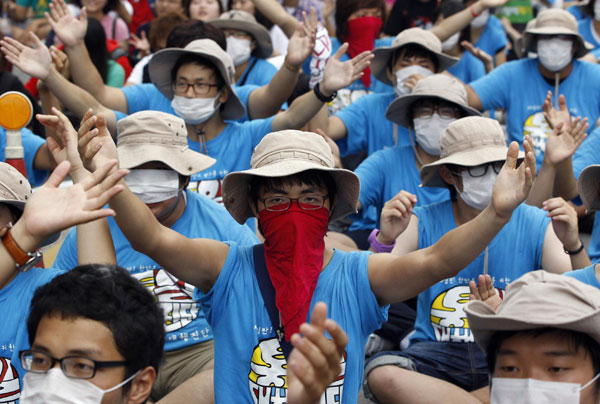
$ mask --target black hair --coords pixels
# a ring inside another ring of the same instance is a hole
[[[392,57],[388,61],[388,68],[390,72],[394,73],[394,66],[401,54],[403,58],[425,58],[431,60],[434,65],[434,70],[436,73],[439,72],[439,63],[438,59],[434,53],[422,46],[414,43],[410,43],[397,49],[392,53]]]
[[[362,8],[379,8],[382,20],[385,24],[386,16],[386,4],[384,0],[344,0],[342,1],[337,1],[335,14],[336,36],[341,43],[343,43],[347,34],[348,28],[348,19],[351,14]]]
[[[109,12],[117,9],[119,4],[118,2],[121,0],[107,0],[107,2],[102,11],[103,11],[104,14],[108,14]],[[82,9],[83,6],[80,0],[71,0],[70,3],[75,5]]]
[[[190,13],[189,15],[189,10],[192,0],[183,0],[183,6],[185,15],[189,18],[191,18]],[[219,11],[219,15],[220,15],[224,12],[223,5],[221,1],[222,0],[216,0],[217,4],[218,2]]]
[[[166,44],[166,39],[172,31],[174,29],[178,26],[188,21],[187,18],[182,14],[171,12],[156,18],[150,22],[150,28],[148,34],[148,40],[151,46],[151,50],[155,52],[159,50],[158,46],[159,40],[164,39]]]
[[[92,62],[102,77],[103,82],[106,82],[108,71],[108,61],[109,57],[106,45],[106,37],[104,29],[99,21],[92,17],[88,17],[88,25],[84,40],[87,49]]]
[[[193,41],[199,39],[210,39],[216,42],[222,49],[226,51],[226,39],[224,33],[218,28],[209,23],[197,20],[190,20],[174,28],[169,35],[167,39],[166,46],[168,48],[183,48]]]
[[[550,327],[519,331],[499,331],[493,334],[488,344],[486,354],[489,375],[493,375],[495,369],[497,356],[504,341],[516,335],[529,336],[536,338],[550,334],[562,340],[567,342],[574,352],[579,352],[580,348],[584,350],[585,354],[591,357],[594,373],[594,375],[600,373],[600,343],[587,334],[580,332],[569,330]],[[595,382],[596,393],[600,392],[600,379]]]
[[[207,67],[214,70],[215,74],[215,80],[219,90],[224,86],[224,80],[216,66],[213,63],[213,62],[204,57],[198,56],[191,54],[185,54],[178,59],[175,64],[171,72],[171,81],[175,82],[178,70],[184,65],[192,63]]]
[[[30,345],[33,344],[40,321],[45,317],[58,316],[63,319],[73,319],[82,318],[101,322],[111,331],[118,351],[126,360],[126,379],[145,366],[152,366],[157,372],[162,358],[165,339],[164,320],[163,313],[151,293],[137,280],[131,276],[127,270],[115,265],[88,264],[76,267],[37,289],[32,299],[27,325]]]
[[[14,224],[18,221],[21,216],[22,216],[23,210],[22,210],[11,204],[7,203],[0,202],[0,205],[6,206],[10,213],[11,217],[11,223]]]

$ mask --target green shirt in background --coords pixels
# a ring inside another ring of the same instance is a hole
[[[49,0],[17,0],[17,5],[32,9],[34,14],[32,18],[45,18],[44,12],[49,12]]]
[[[533,12],[531,2],[531,0],[511,0],[503,6],[496,9],[496,15],[498,18],[505,17],[509,19],[512,24],[525,24],[533,18]]]

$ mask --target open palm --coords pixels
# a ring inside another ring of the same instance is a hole
[[[52,66],[52,59],[48,49],[34,33],[30,32],[29,36],[34,48],[26,46],[10,37],[5,37],[0,42],[2,52],[5,54],[7,60],[14,65],[27,74],[41,80],[45,80],[51,72]]]
[[[348,44],[344,43],[328,61],[325,67],[321,87],[326,93],[333,93],[348,86],[363,75],[363,70],[368,67],[373,56],[372,52],[368,51],[363,52],[352,59],[344,62],[340,60],[342,56],[348,48]]]
[[[71,13],[64,0],[53,0],[50,4],[50,13],[45,13],[46,17],[59,39],[67,46],[72,46],[83,42],[87,29],[87,16],[85,6],[82,10],[79,18],[75,18]]]

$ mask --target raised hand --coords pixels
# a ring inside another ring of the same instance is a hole
[[[310,324],[305,323],[299,328],[303,336],[295,333],[290,340],[294,346],[288,362],[287,373],[288,395],[287,404],[307,404],[318,403],[321,396],[325,390],[341,373],[341,361],[348,339],[344,331],[332,320],[327,318],[327,307],[323,302],[319,302],[313,308]],[[329,340],[324,334],[326,330],[334,340]]]
[[[320,88],[324,95],[329,95],[348,86],[364,75],[363,70],[369,66],[374,56],[371,51],[365,51],[348,61],[341,62],[341,58],[347,50],[349,45],[345,42],[328,61],[325,67],[323,77]]]
[[[474,46],[471,42],[465,40],[460,43],[464,48],[472,54],[484,64],[486,71],[486,73],[492,70],[494,65],[492,56],[491,56],[480,48]]]
[[[55,69],[64,77],[69,80],[70,78],[70,65],[68,56],[62,51],[55,46],[53,44],[49,49],[53,64]]]
[[[52,59],[49,50],[44,44],[33,32],[29,32],[29,38],[33,44],[33,48],[26,46],[12,38],[8,37],[4,37],[0,42],[0,49],[5,55],[7,60],[14,65],[27,74],[42,80],[46,80],[52,69]]]
[[[569,124],[570,129],[565,129],[564,121],[559,121],[554,127],[546,142],[546,148],[544,154],[544,160],[555,166],[572,157],[575,152],[587,136],[586,132],[589,126],[587,117],[582,120],[579,116]]]
[[[580,246],[580,241],[579,234],[577,213],[573,207],[561,197],[556,197],[544,201],[542,206],[543,210],[548,211],[547,216],[551,218],[554,232],[563,245],[565,249],[573,251],[577,250]]]
[[[571,116],[568,109],[564,95],[560,95],[558,100],[559,104],[559,110],[555,109],[552,103],[552,92],[549,90],[542,106],[544,116],[549,126],[553,129],[562,121],[565,130],[570,130],[571,122]]]
[[[396,239],[406,228],[410,221],[412,212],[417,200],[417,196],[404,190],[402,190],[391,199],[385,203],[380,216],[380,232],[377,239],[383,244],[389,245],[393,244]]]
[[[517,142],[511,142],[508,149],[506,161],[494,184],[491,205],[497,216],[504,219],[509,219],[514,209],[527,198],[536,174],[536,165],[535,156],[532,143],[530,137],[526,135],[523,141],[523,146],[525,153],[525,160],[517,167],[519,148]]]
[[[79,18],[75,18],[71,13],[64,0],[52,0],[49,5],[50,13],[46,12],[45,14],[46,18],[52,27],[58,37],[65,46],[74,46],[83,42],[87,29],[87,15],[85,6],[82,8]]]
[[[286,56],[286,61],[291,67],[300,68],[304,62],[312,53],[315,43],[317,27],[318,23],[315,10],[311,7],[309,19],[304,11],[303,14],[303,22],[299,23],[288,44],[288,52]]]
[[[509,0],[480,0],[481,3],[484,7],[489,8],[500,7],[506,4]]]
[[[151,52],[151,47],[146,35],[145,31],[141,31],[141,38],[136,35],[136,34],[132,32],[128,43],[140,52],[142,56],[148,56]]]
[[[487,304],[488,304],[495,312],[502,302],[502,298],[498,294],[494,287],[493,282],[490,275],[479,275],[477,284],[473,281],[469,281],[470,296],[469,294],[470,300],[478,300],[482,301]]]
[[[106,120],[101,112],[95,116],[90,108],[83,116],[78,133],[79,139],[78,145],[79,153],[85,167],[91,171],[107,163],[108,161],[118,159],[118,155],[116,146],[107,128]]]

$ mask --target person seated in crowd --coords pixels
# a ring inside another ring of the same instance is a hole
[[[351,172],[333,167],[333,158],[328,145],[320,135],[295,131],[282,131],[266,135],[255,149],[250,170],[228,175],[223,184],[225,205],[239,224],[256,215],[265,238],[264,251],[259,246],[253,263],[253,248],[204,239],[189,239],[161,225],[143,203],[127,190],[125,196],[111,200],[111,206],[118,213],[117,223],[134,248],[148,255],[176,277],[197,287],[201,301],[215,337],[215,402],[253,402],[254,394],[286,396],[286,389],[280,374],[286,360],[273,356],[280,344],[285,347],[291,336],[306,319],[312,302],[323,300],[330,308],[333,318],[349,335],[349,344],[344,355],[345,371],[343,377],[327,389],[326,394],[340,395],[343,387],[343,403],[356,402],[362,374],[365,340],[385,320],[386,304],[411,297],[432,284],[456,273],[479,254],[508,220],[514,208],[526,198],[535,174],[535,164],[530,143],[525,141],[527,160],[516,168],[518,145],[512,145],[489,207],[476,219],[455,230],[433,247],[400,257],[385,254],[371,255],[367,252],[350,254],[324,249],[324,239],[328,222],[354,211],[357,202],[359,186],[357,177]],[[102,151],[92,158],[92,167],[118,152],[108,131],[95,132],[94,142],[82,142],[81,154],[90,155],[90,148],[101,143]],[[282,321],[272,320],[264,303],[257,279],[273,278],[273,306],[278,300]],[[474,241],[465,246],[463,240],[467,236]],[[259,268],[264,271],[262,276],[254,273]],[[267,374],[263,362],[271,369]]]
[[[235,82],[238,87],[247,84],[260,86],[269,84],[278,69],[265,59],[270,57],[273,51],[271,39],[267,30],[257,22],[253,15],[242,11],[229,11],[222,14],[218,19],[209,21],[215,26],[222,29],[227,39],[227,53],[232,57],[235,68]]]
[[[221,0],[184,0],[183,5],[185,13],[190,19],[206,22],[216,19],[225,11]]]
[[[548,204],[544,210],[522,204],[515,209],[509,222],[477,258],[458,273],[439,282],[419,294],[415,327],[408,349],[397,352],[381,352],[370,359],[366,369],[368,391],[378,400],[386,402],[406,402],[425,386],[419,383],[421,373],[448,381],[468,391],[476,390],[488,384],[484,353],[475,346],[472,334],[462,314],[466,300],[461,297],[469,291],[469,282],[482,273],[494,276],[500,289],[526,272],[542,267],[558,273],[586,266],[588,262],[580,262],[581,256],[569,253],[572,240],[566,236],[568,224],[563,216],[553,216],[551,225],[546,213],[561,207]],[[505,161],[506,148],[504,134],[497,121],[482,117],[466,117],[451,123],[440,138],[440,159],[422,167],[420,172],[423,186],[444,187],[450,191],[451,200],[414,209],[410,215],[414,202],[410,200],[408,205],[399,208],[391,204],[383,211],[381,220],[383,239],[396,241],[393,253],[401,255],[431,246],[452,229],[473,220],[488,204],[499,179],[498,174]]]
[[[118,122],[118,152],[121,167],[131,170],[126,179],[129,187],[149,208],[160,223],[190,238],[209,238],[222,241],[233,241],[241,245],[252,245],[259,242],[250,229],[235,222],[223,206],[200,194],[186,190],[191,175],[206,169],[216,162],[211,158],[191,150],[187,147],[185,123],[181,119],[169,114],[153,111],[144,111],[129,116]],[[192,397],[196,403],[213,402],[213,336],[199,301],[193,298],[194,287],[184,283],[169,274],[150,258],[134,250],[112,218],[108,222],[119,265],[126,269],[152,293],[165,314],[164,326],[166,333],[165,360],[161,367],[150,397],[155,402],[162,399],[184,402],[187,397]],[[76,241],[78,237],[76,230],[72,230],[63,242],[54,264],[56,268],[68,270],[77,265],[78,250]],[[80,132],[84,137],[92,127],[106,124],[89,113],[81,126]],[[60,114],[63,131],[59,136],[77,138],[66,117]],[[191,390],[177,387],[190,378],[193,382],[185,385]]]
[[[482,50],[492,57],[494,66],[498,66],[506,62],[506,47],[508,42],[508,38],[500,21],[496,16],[492,15],[489,8],[477,13],[473,7],[476,3],[476,0],[465,0],[464,3],[474,17],[470,24],[465,39],[471,43],[476,47]],[[507,3],[505,1],[500,3]]]

